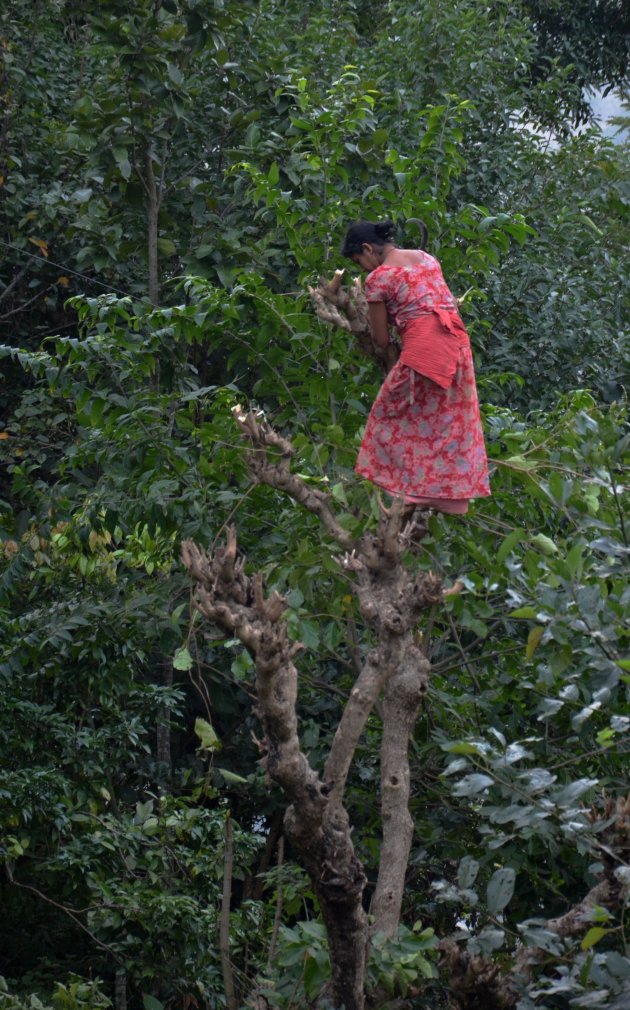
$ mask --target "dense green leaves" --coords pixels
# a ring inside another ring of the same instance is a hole
[[[0,188],[4,249],[0,296],[3,372],[0,492],[0,802],[3,921],[0,925],[0,970],[11,981],[0,1005],[20,1009],[34,992],[62,1007],[105,1006],[122,978],[132,1005],[224,1006],[224,980],[217,946],[228,811],[236,823],[229,950],[242,1000],[255,993],[278,1009],[316,999],[329,971],[325,937],[305,873],[276,848],[283,804],[258,771],[257,722],[251,707],[252,658],[236,641],[200,627],[178,557],[182,537],[213,545],[234,522],[247,564],[287,597],[289,636],[302,643],[299,704],[303,747],[320,768],[361,654],[371,647],[347,578],[315,521],[275,492],[250,485],[230,409],[251,401],[294,440],[296,469],[316,488],[330,491],[341,524],[357,534],[378,520],[377,496],[352,473],[357,444],[380,377],[351,349],[346,334],[314,319],[305,286],[338,265],[337,249],[349,219],[392,215],[409,245],[418,240],[409,218],[423,218],[469,326],[477,359],[494,494],[462,520],[434,517],[421,555],[407,560],[464,585],[418,634],[434,665],[431,688],[413,746],[413,814],[416,832],[401,930],[390,942],[375,936],[368,976],[371,990],[437,1008],[452,996],[436,955],[444,937],[504,968],[520,944],[546,952],[520,997],[519,1009],[596,1005],[621,1010],[628,984],[626,865],[615,865],[623,897],[615,907],[594,906],[576,936],[561,938],[547,923],[583,900],[608,858],[604,798],[627,790],[629,703],[626,472],[629,447],[623,397],[627,374],[623,327],[627,303],[628,149],[604,142],[596,130],[570,137],[567,125],[583,111],[581,83],[615,83],[625,70],[611,4],[597,5],[605,41],[577,4],[355,3],[324,11],[315,3],[106,0],[81,6],[11,1],[1,15],[5,112],[0,142]],[[349,793],[357,847],[371,881],[378,861],[378,714],[372,715],[353,768]]]

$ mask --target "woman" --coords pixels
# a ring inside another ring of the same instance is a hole
[[[401,335],[402,352],[384,382],[369,415],[355,470],[394,496],[402,496],[407,504],[453,514],[465,514],[471,498],[490,495],[487,463],[476,390],[470,342],[458,310],[457,302],[445,283],[438,260],[421,250],[398,249],[393,242],[394,226],[391,221],[353,223],[346,235],[342,253],[368,271],[365,287],[374,342],[386,350],[390,342],[389,327],[391,323]]]

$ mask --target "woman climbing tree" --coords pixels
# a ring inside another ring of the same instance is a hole
[[[389,325],[394,325],[402,340],[402,352],[387,376],[372,407],[355,468],[357,472],[394,496],[401,496],[411,506],[454,514],[467,512],[470,499],[490,495],[488,472],[469,338],[458,311],[458,303],[446,285],[439,262],[423,250],[400,249],[393,243],[394,225],[388,220],[381,222],[357,222],[347,230],[342,252],[369,273],[364,286],[373,338],[382,350],[391,348]],[[392,346],[389,360],[396,358]]]

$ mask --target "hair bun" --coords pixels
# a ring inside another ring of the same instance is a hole
[[[363,247],[368,244],[380,247],[393,240],[395,229],[394,222],[388,219],[380,222],[364,221],[355,222],[348,228],[342,249],[342,256],[353,258],[363,252]]]
[[[384,241],[388,241],[393,237],[395,230],[394,222],[390,219],[379,222],[374,223],[374,231],[378,237],[383,239]]]

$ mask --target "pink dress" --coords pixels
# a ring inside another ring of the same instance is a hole
[[[478,404],[470,343],[455,300],[445,283],[438,260],[424,252],[422,262],[406,266],[381,265],[369,274],[364,288],[368,302],[385,302],[390,322],[398,329],[402,340],[402,355],[385,380],[371,410],[355,468],[357,472],[394,496],[402,496],[406,502],[453,513],[467,512],[469,499],[490,495],[486,454]]]

